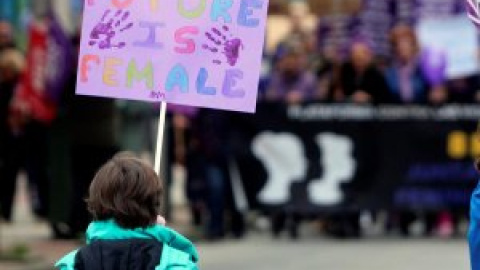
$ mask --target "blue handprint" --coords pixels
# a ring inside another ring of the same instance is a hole
[[[240,56],[240,50],[244,48],[242,40],[238,38],[235,38],[230,34],[228,26],[223,26],[221,31],[215,27],[211,29],[211,31],[205,33],[206,37],[210,41],[211,45],[206,44],[202,45],[203,49],[207,50],[215,54],[219,53],[222,48],[224,50],[220,52],[225,55],[227,61],[230,66],[235,66],[237,63]],[[212,62],[217,65],[221,65],[223,61],[216,59]]]
[[[119,33],[117,32],[123,32],[133,27],[133,22],[126,22],[130,15],[130,12],[121,10],[119,10],[108,19],[106,18],[113,12],[110,10],[106,10],[102,17],[100,22],[93,29],[90,34],[90,38],[89,45],[94,46],[98,44],[99,49],[122,48],[126,46],[126,42],[119,42],[115,44],[112,39]]]

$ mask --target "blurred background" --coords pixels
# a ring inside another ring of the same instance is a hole
[[[464,0],[270,0],[270,5],[257,112],[253,115],[176,106],[169,106],[162,174],[166,187],[164,212],[169,224],[199,244],[202,269],[380,269],[468,269],[468,253],[465,239],[468,228],[469,199],[478,179],[472,161],[480,155],[480,138],[476,131],[480,110],[480,34],[466,17]],[[75,96],[77,56],[80,37],[83,0],[0,0],[0,269],[51,269],[53,262],[70,249],[82,245],[82,235],[90,219],[83,200],[95,172],[105,161],[120,151],[130,151],[152,162],[159,106],[137,102]]]

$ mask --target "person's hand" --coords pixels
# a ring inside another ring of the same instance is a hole
[[[333,97],[335,102],[341,102],[345,101],[345,96],[342,89],[338,88],[334,90],[334,97]]]
[[[361,90],[354,93],[351,98],[354,103],[359,104],[366,104],[371,102],[372,100],[372,99],[370,95],[364,91]]]
[[[291,91],[293,92],[289,92],[286,97],[286,102],[290,105],[295,105],[301,103],[303,100],[303,96],[301,92],[297,91]]]
[[[166,225],[166,221],[164,217],[160,215],[157,216],[157,222],[156,220],[157,225],[164,226]]]
[[[475,102],[480,103],[480,90],[477,90],[476,94],[475,95]]]
[[[448,97],[448,94],[446,88],[442,86],[438,87],[434,87],[430,92],[429,95],[429,100],[431,104],[436,105],[440,105],[446,102]]]
[[[315,97],[317,100],[324,101],[328,99],[330,86],[329,81],[329,80],[324,78],[320,80],[317,86],[316,92],[315,93]]]
[[[189,119],[185,116],[181,114],[175,114],[173,118],[173,126],[177,129],[182,130],[186,130],[189,126]]]
[[[175,147],[175,162],[179,163],[180,164],[185,164],[186,162],[186,149],[184,145],[179,145],[178,143]]]
[[[8,115],[7,122],[11,131],[15,134],[21,133],[28,122],[30,118],[30,117],[25,114],[24,115],[22,111],[16,110],[10,110],[9,114]]]

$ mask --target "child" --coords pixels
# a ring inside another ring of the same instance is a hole
[[[95,176],[91,184],[87,201],[88,209],[93,216],[94,220],[89,226],[86,233],[87,245],[82,248],[67,255],[56,264],[56,268],[60,270],[120,270],[124,269],[167,270],[176,269],[197,270],[198,255],[195,248],[191,242],[172,230],[160,225],[161,219],[158,215],[162,198],[162,185],[159,178],[150,166],[135,158],[123,155],[115,157],[104,165]]]

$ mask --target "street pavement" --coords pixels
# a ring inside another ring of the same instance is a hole
[[[207,243],[203,242],[198,244],[201,260],[200,269],[219,270],[242,270],[246,269],[265,270],[294,270],[305,269],[352,270],[373,270],[377,269],[388,270],[451,270],[469,269],[467,244],[464,240],[400,239],[335,240],[314,236],[295,241],[287,239],[275,240],[264,234],[252,234],[243,240],[228,240],[221,242]],[[44,223],[31,223],[3,228],[3,234],[10,244],[17,243],[26,243],[30,246],[35,257],[42,259],[41,263],[35,263],[28,267],[24,265],[0,264],[0,270],[41,270],[52,269],[51,265],[62,255],[78,246],[78,242],[66,241],[50,241],[48,229]]]
[[[251,235],[247,239],[239,241],[229,240],[222,242],[198,244],[201,260],[200,269],[219,270],[242,270],[246,269],[265,270],[277,269],[282,270],[317,269],[340,270],[372,270],[376,269],[401,270],[453,270],[468,269],[468,252],[465,241],[459,240],[401,240],[397,239],[336,241],[319,237],[295,241],[287,240],[275,240],[263,235]],[[28,243],[36,257],[42,258],[42,262],[29,265],[0,264],[0,270],[44,270],[49,269],[55,260],[65,253],[76,247],[78,243],[68,241],[58,242],[48,241],[48,235],[41,236],[37,233],[43,230],[44,225],[38,224],[35,235],[32,231],[32,237]],[[30,232],[23,232],[23,239],[27,238]]]
[[[220,242],[208,243],[202,242],[198,244],[201,260],[199,269],[218,270],[243,270],[247,269],[264,270],[308,270],[312,269],[327,270],[456,270],[469,269],[467,244],[463,239],[449,240],[419,239],[381,238],[358,240],[336,240],[325,238],[315,233],[302,234],[301,240],[293,241],[286,238],[275,240],[269,237],[267,233],[253,233],[243,240],[228,240]],[[78,246],[80,242],[70,241],[50,241],[50,233],[47,224],[35,220],[29,212],[25,193],[19,193],[16,199],[15,222],[9,225],[0,223],[0,244],[4,247],[20,244],[26,244],[31,250],[34,261],[28,264],[20,264],[0,262],[0,270],[42,270],[53,269],[52,265],[60,257]],[[176,220],[185,226],[186,219],[181,218]]]
[[[224,244],[201,245],[200,250],[202,261],[202,269],[217,270],[239,270],[244,269],[267,270],[277,269],[284,270],[314,269],[343,270],[451,270],[469,269],[468,258],[468,250],[464,241],[458,240],[439,241],[435,240],[377,240],[337,241],[319,238],[309,239],[303,239],[297,242],[286,240],[274,240],[263,237],[258,238],[252,238],[246,241]]]

